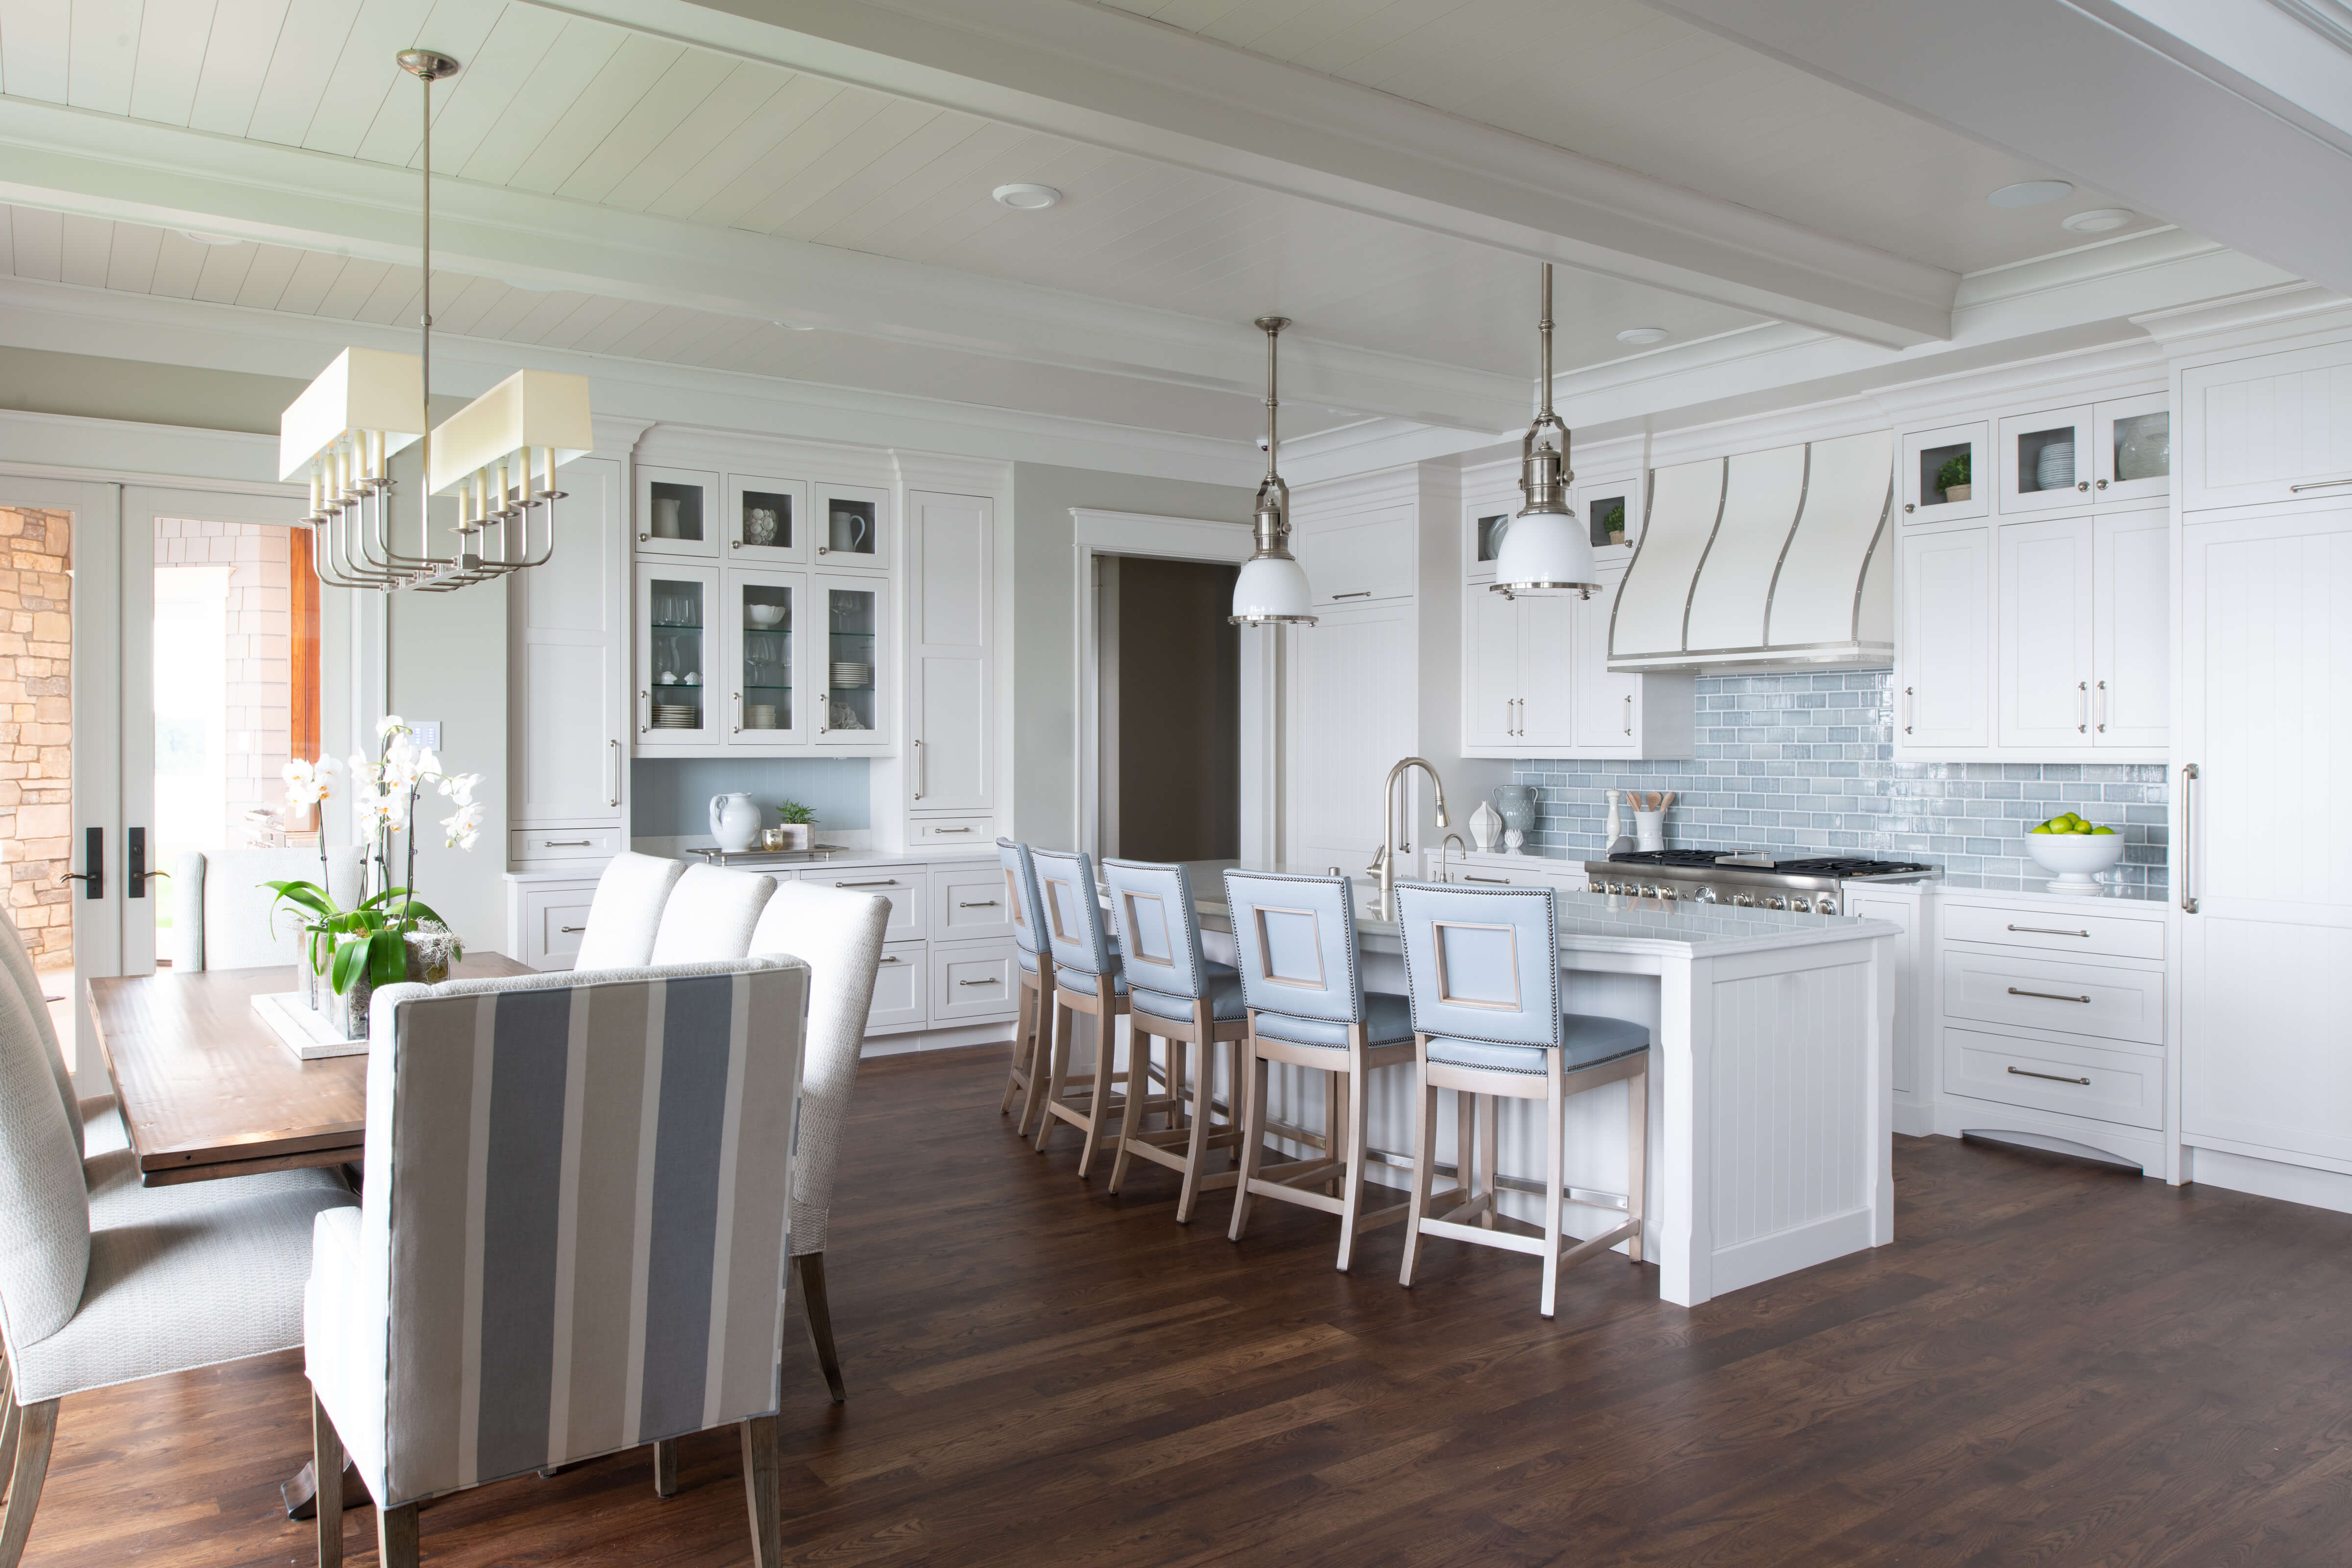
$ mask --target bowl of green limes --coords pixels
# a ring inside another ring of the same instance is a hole
[[[2093,825],[2070,810],[2034,826],[2025,837],[2028,853],[2040,867],[2054,875],[2048,888],[2054,892],[2087,892],[2098,890],[2096,877],[2120,862],[2126,839],[2112,827]]]

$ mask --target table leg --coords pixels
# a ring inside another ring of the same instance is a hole
[[[289,1520],[304,1521],[315,1519],[317,1511],[317,1492],[315,1465],[306,1461],[299,1471],[280,1487]],[[372,1507],[374,1503],[354,1467],[347,1460],[342,1475],[342,1506],[347,1510]]]

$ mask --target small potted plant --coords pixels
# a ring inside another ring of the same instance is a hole
[[[1621,547],[1625,542],[1625,527],[1624,506],[1622,500],[1611,502],[1601,519],[1609,544]]]
[[[787,850],[808,850],[811,847],[812,827],[815,820],[813,809],[794,800],[785,799],[778,804],[777,809],[783,838],[782,847]]]
[[[1966,501],[1972,497],[1970,453],[1964,450],[1942,463],[1937,474],[1935,487],[1945,503]]]

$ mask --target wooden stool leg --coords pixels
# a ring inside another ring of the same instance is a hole
[[[1244,1232],[1251,1202],[1250,1185],[1259,1168],[1267,1085],[1267,1064],[1244,1042],[1240,1054],[1240,1070],[1237,1074],[1236,1091],[1241,1102],[1241,1163],[1238,1170],[1234,1203],[1228,1230],[1229,1240],[1238,1242]]]
[[[1546,1137],[1544,1167],[1544,1248],[1539,1315],[1547,1319],[1554,1318],[1560,1261],[1564,1173],[1564,1096],[1558,1052],[1554,1050],[1549,1074],[1549,1093],[1545,1103]]]
[[[1420,1042],[1416,1069],[1419,1081],[1414,1098],[1414,1128],[1410,1205],[1405,1221],[1405,1234],[1400,1284],[1411,1288],[1422,1239],[1421,1226],[1427,1210],[1436,1152],[1434,1139],[1439,1091],[1427,1084],[1426,1039]],[[1457,1154],[1457,1182],[1459,1185],[1463,1168]]]
[[[1092,1089],[1076,1175],[1085,1180],[1107,1121],[1106,1109],[1114,1074],[1117,1070],[1117,1028],[1107,1000],[1101,993],[1108,987],[1098,987],[1095,1026],[1096,1045]],[[1130,1043],[1129,1068],[1133,1071],[1135,1052]]]
[[[1364,1043],[1360,1036],[1351,1050],[1351,1067],[1341,1086],[1343,1125],[1346,1146],[1341,1213],[1341,1235],[1337,1267],[1343,1273],[1349,1269],[1361,1221],[1367,1131],[1367,1088],[1364,1082]]]
[[[1041,1081],[1046,1090],[1038,1104],[1038,1120],[1035,1134],[1035,1150],[1040,1154],[1045,1152],[1055,1127],[1054,1107],[1060,1101],[1067,1071],[1075,1016],[1062,1005],[1057,986],[1041,994],[1048,1009],[1047,1047],[1051,1073],[1032,1073],[1032,1092],[1034,1097]],[[1065,1025],[1066,1016],[1072,1021]]]
[[[380,1568],[419,1568],[421,1554],[419,1505],[412,1503],[394,1508],[378,1508],[378,1528]]]
[[[1627,1243],[1628,1262],[1637,1264],[1643,1261],[1643,1232],[1646,1176],[1647,1070],[1627,1079],[1629,1100],[1629,1145],[1630,1163],[1627,1205],[1628,1220],[1633,1227]]]
[[[1483,1207],[1477,1222],[1485,1228],[1495,1229],[1499,1202],[1499,1122],[1502,1100],[1497,1095],[1478,1096],[1481,1101],[1480,1161],[1483,1176]]]
[[[341,1485],[330,1485],[319,1489],[316,1510],[316,1534],[319,1568],[341,1568],[343,1558],[343,1520]],[[314,1474],[340,1479],[344,1460],[341,1440],[325,1408],[313,1393],[312,1406]]]
[[[1027,1076],[1034,1077],[1035,1067],[1033,1049],[1034,1007],[1032,988],[1016,981],[1017,999],[1016,1029],[1012,1045],[1012,1058],[1000,1107],[1000,1116],[1008,1113],[1027,1068]]]
[[[1467,1091],[1454,1090],[1456,1126],[1455,1130],[1456,1175],[1461,1201],[1466,1203],[1475,1198],[1474,1165],[1475,1114],[1475,1096]]]
[[[1149,1066],[1151,1037],[1131,1016],[1129,1054],[1125,1097],[1118,1136],[1119,1145],[1106,1191],[1117,1194],[1130,1163],[1130,1152],[1133,1141],[1141,1130],[1141,1108],[1149,1098],[1150,1083]],[[1172,1068],[1174,1053],[1171,1046],[1171,1059]]]
[[[1212,1121],[1210,1104],[1215,1053],[1213,1026],[1206,1004],[1195,1004],[1195,1026],[1201,1037],[1189,1110],[1189,1137],[1176,1216],[1179,1224],[1189,1224],[1206,1159],[1206,1145]],[[1180,1042],[1173,1048],[1187,1056],[1191,1055]],[[1180,1086],[1171,1085],[1171,1094]]]

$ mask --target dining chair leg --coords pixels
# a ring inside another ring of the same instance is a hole
[[[1131,1024],[1129,1056],[1118,1148],[1106,1192],[1116,1195],[1130,1163],[1130,1151],[1135,1138],[1141,1130],[1142,1107],[1149,1099],[1150,1081],[1148,1068],[1152,1037]],[[1171,1043],[1171,1064],[1172,1071],[1175,1051]]]
[[[1400,1281],[1402,1287],[1411,1288],[1422,1239],[1421,1226],[1428,1206],[1435,1152],[1434,1142],[1438,1089],[1427,1084],[1426,1038],[1418,1043],[1416,1072],[1419,1082],[1414,1098],[1413,1160]],[[1461,1183],[1463,1167],[1457,1153],[1457,1183]]]
[[[420,1504],[411,1503],[393,1508],[378,1508],[379,1568],[419,1568],[421,1554]]]
[[[1647,1076],[1646,1069],[1627,1079],[1629,1100],[1629,1180],[1626,1214],[1633,1229],[1627,1243],[1628,1262],[1637,1264],[1643,1261],[1643,1232],[1646,1176]]]
[[[1034,992],[1028,984],[1017,983],[1016,1030],[1012,1045],[1012,1059],[1000,1108],[1001,1116],[1008,1113],[1024,1076],[1034,1077],[1035,1068],[1033,1037]]]
[[[45,1479],[54,1436],[58,1401],[49,1400],[18,1410],[18,1437],[10,1475],[4,1515],[0,1515],[0,1568],[17,1568],[30,1531]]]
[[[1267,1089],[1267,1065],[1245,1041],[1241,1050],[1235,1093],[1241,1103],[1241,1162],[1238,1169],[1234,1206],[1228,1231],[1229,1241],[1239,1242],[1244,1232],[1252,1199],[1251,1185],[1259,1167],[1264,1110]]]
[[[1545,1102],[1546,1141],[1542,1180],[1544,1184],[1544,1245],[1539,1316],[1549,1320],[1554,1317],[1560,1261],[1564,1176],[1564,1120],[1565,1101],[1560,1069],[1555,1050],[1549,1072],[1548,1096]]]
[[[675,1439],[656,1439],[653,1445],[654,1486],[656,1497],[664,1500],[675,1498],[678,1491],[677,1443]]]
[[[834,1404],[845,1403],[845,1390],[830,1318],[823,1251],[796,1254],[792,1260],[801,1289],[803,1310],[814,1350]]]
[[[5,1408],[0,1408],[0,1481],[12,1474],[22,1426],[22,1412],[14,1401],[12,1388],[5,1399]]]
[[[1366,1162],[1363,1155],[1368,1137],[1362,1041],[1359,1040],[1351,1052],[1352,1067],[1342,1085],[1342,1113],[1347,1149],[1343,1175],[1340,1243],[1337,1266],[1339,1272],[1348,1272],[1360,1226]]]
[[[1045,1153],[1056,1122],[1052,1110],[1060,1100],[1067,1070],[1076,1016],[1062,1005],[1057,988],[1041,994],[1049,1013],[1046,1038],[1050,1072],[1032,1074],[1032,1096],[1037,1099],[1037,1123],[1034,1133],[1035,1152]],[[1040,1083],[1045,1088],[1042,1098],[1036,1098]]]
[[[316,1511],[316,1537],[320,1568],[340,1568],[343,1559],[343,1529],[342,1500],[340,1486],[329,1486],[318,1494]],[[339,1478],[343,1465],[342,1445],[328,1413],[314,1393],[311,1405],[314,1474]]]
[[[742,1466],[755,1568],[780,1568],[782,1555],[781,1506],[779,1418],[772,1415],[750,1418],[741,1423]]]

